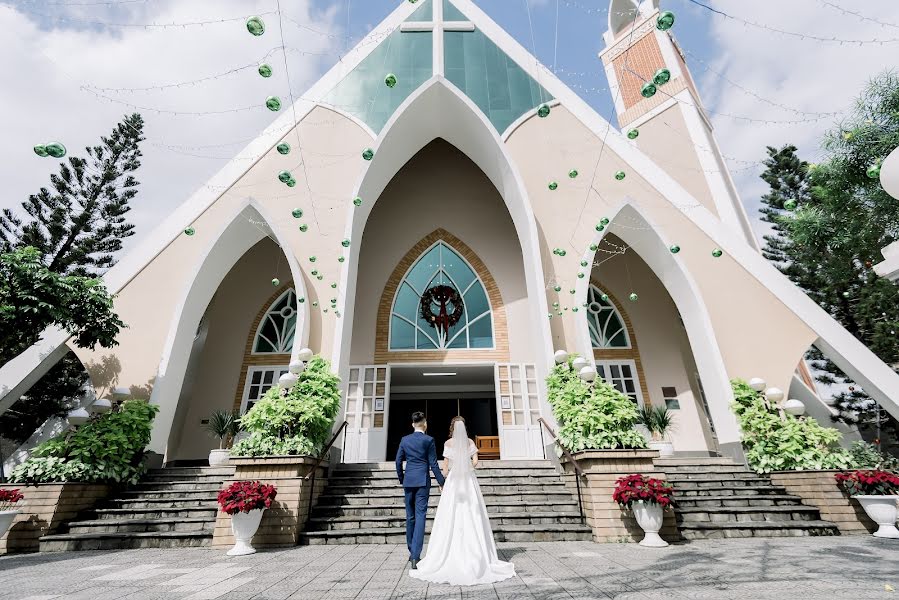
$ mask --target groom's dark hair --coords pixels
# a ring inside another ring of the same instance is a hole
[[[412,423],[415,425],[419,424],[425,421],[426,417],[424,413],[420,411],[412,413]]]

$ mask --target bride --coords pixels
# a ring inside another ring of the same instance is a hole
[[[477,466],[477,449],[467,435],[464,419],[458,415],[451,423],[450,438],[444,446],[444,472],[448,474],[439,502],[425,558],[420,561],[417,570],[410,571],[410,577],[432,582],[456,585],[473,585],[494,583],[513,577],[515,572],[513,563],[499,561],[484,500],[473,467]]]

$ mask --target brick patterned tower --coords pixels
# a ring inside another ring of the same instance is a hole
[[[743,235],[754,247],[758,246],[744,209],[713,134],[713,130],[683,55],[670,30],[661,32],[656,26],[659,11],[659,0],[610,0],[608,30],[604,35],[606,47],[599,55],[605,69],[620,125],[623,130],[638,129],[639,136],[634,143],[734,231]],[[640,90],[662,68],[668,69],[671,78],[650,98],[643,97]]]

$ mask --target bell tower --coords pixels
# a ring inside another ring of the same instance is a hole
[[[746,213],[714,136],[712,125],[702,104],[699,93],[685,61],[685,57],[674,37],[676,15],[659,9],[659,0],[610,0],[608,28],[603,37],[606,47],[599,55],[605,69],[620,126],[641,150],[733,230],[743,235],[753,247],[759,248]]]

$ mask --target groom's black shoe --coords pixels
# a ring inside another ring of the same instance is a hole
[[[417,570],[417,566],[419,562],[418,560],[412,559],[411,562],[411,570]]]

